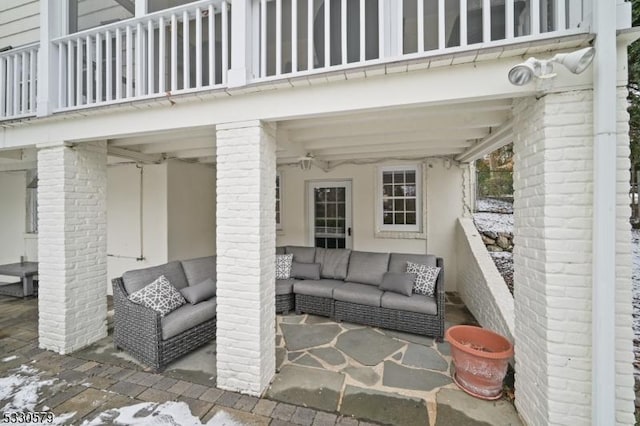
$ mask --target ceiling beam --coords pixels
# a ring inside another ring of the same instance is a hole
[[[216,134],[214,128],[210,126],[204,127],[197,127],[179,130],[172,130],[152,132],[136,135],[129,135],[119,138],[109,140],[109,145],[114,146],[126,146],[139,145],[177,141],[181,141],[190,139],[211,138],[214,142]]]
[[[107,151],[108,155],[116,157],[123,158],[134,161],[147,164],[158,164],[164,161],[164,156],[157,154],[146,154],[131,150],[119,147],[112,146],[108,146]]]
[[[485,155],[492,152],[501,147],[513,141],[513,120],[511,120],[466,150],[455,158],[457,161],[464,162],[471,162],[483,157]]]
[[[456,141],[457,142],[441,145],[433,145],[422,142],[414,142],[398,144],[384,144],[356,146],[347,146],[339,148],[322,149],[313,151],[314,155],[324,158],[329,155],[354,154],[366,155],[370,153],[380,153],[385,152],[394,155],[402,155],[404,151],[429,150],[437,150],[443,152],[457,153],[462,151],[470,146],[472,142],[462,141],[464,142]]]
[[[405,151],[399,153],[389,152],[364,153],[354,154],[323,155],[322,159],[330,163],[334,161],[353,160],[387,159],[421,158],[455,155],[463,151],[463,149],[454,149],[454,150],[438,148],[428,149]]]
[[[23,160],[23,152],[22,148],[17,150],[8,150],[0,151],[0,159],[17,160]]]
[[[180,140],[176,140],[169,142],[160,142],[145,144],[139,146],[139,151],[145,153],[153,154],[154,153],[166,153],[181,150],[179,151],[195,149],[215,148],[215,138],[206,139],[201,137],[199,138],[187,138]]]
[[[205,148],[189,150],[178,150],[166,153],[168,158],[189,159],[193,159],[201,157],[216,157],[216,147],[212,148]]]
[[[289,154],[289,155],[301,157],[307,154],[305,147],[300,144],[294,143],[291,141],[290,136],[288,131],[284,129],[280,129],[278,126],[276,134],[277,152],[285,152]]]

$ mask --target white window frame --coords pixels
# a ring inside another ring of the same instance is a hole
[[[376,218],[377,232],[382,233],[386,232],[399,233],[421,233],[423,228],[423,217],[424,213],[423,196],[423,185],[422,168],[421,164],[405,164],[407,165],[383,166],[379,166],[376,171],[377,175],[376,202]],[[411,171],[415,172],[416,196],[416,225],[394,225],[384,224],[384,215],[383,203],[384,199],[383,192],[383,176],[384,172],[394,172],[397,171]]]
[[[283,211],[282,207],[283,205],[282,201],[283,197],[283,182],[282,175],[279,171],[276,175],[276,188],[280,190],[278,192],[280,196],[275,198],[275,208],[277,212],[278,210],[280,214],[279,216],[279,220],[276,219],[276,230],[282,230],[283,228],[282,221],[283,223]],[[274,192],[274,197],[276,195]]]

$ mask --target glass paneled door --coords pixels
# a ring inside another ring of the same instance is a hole
[[[310,182],[308,204],[309,208],[310,238],[312,243],[315,247],[330,248],[352,248],[351,221],[351,181],[341,181],[339,182]]]

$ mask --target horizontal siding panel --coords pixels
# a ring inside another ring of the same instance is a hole
[[[39,1],[25,0],[3,0],[0,4],[0,47],[10,46],[17,47],[27,44],[33,43],[39,41],[39,10],[40,6]]]

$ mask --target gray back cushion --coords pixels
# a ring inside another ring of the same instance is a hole
[[[281,255],[285,254],[285,247],[281,246],[280,247],[276,247],[276,255]]]
[[[436,257],[433,255],[423,255],[413,254],[395,253],[391,253],[389,265],[389,272],[393,272],[402,273],[406,272],[407,262],[411,262],[419,264],[423,264],[429,266],[436,266]]]
[[[122,277],[125,288],[129,294],[141,289],[154,281],[163,274],[176,289],[182,289],[188,285],[186,277],[182,265],[178,260],[161,265],[137,270],[128,271],[124,273]]]
[[[204,257],[186,260],[181,261],[187,281],[190,286],[196,285],[210,278],[216,283],[216,256],[207,256],[209,257]]]
[[[350,258],[347,278],[346,281],[373,285],[377,286],[381,284],[385,273],[387,272],[389,263],[389,253],[380,253],[353,251]]]
[[[286,246],[285,250],[286,254],[293,254],[293,261],[301,263],[314,263],[316,248],[314,247],[290,246]]]
[[[315,255],[315,263],[321,263],[321,269],[320,274],[321,278],[343,280],[346,278],[351,250],[347,249],[331,249],[317,248]]]

